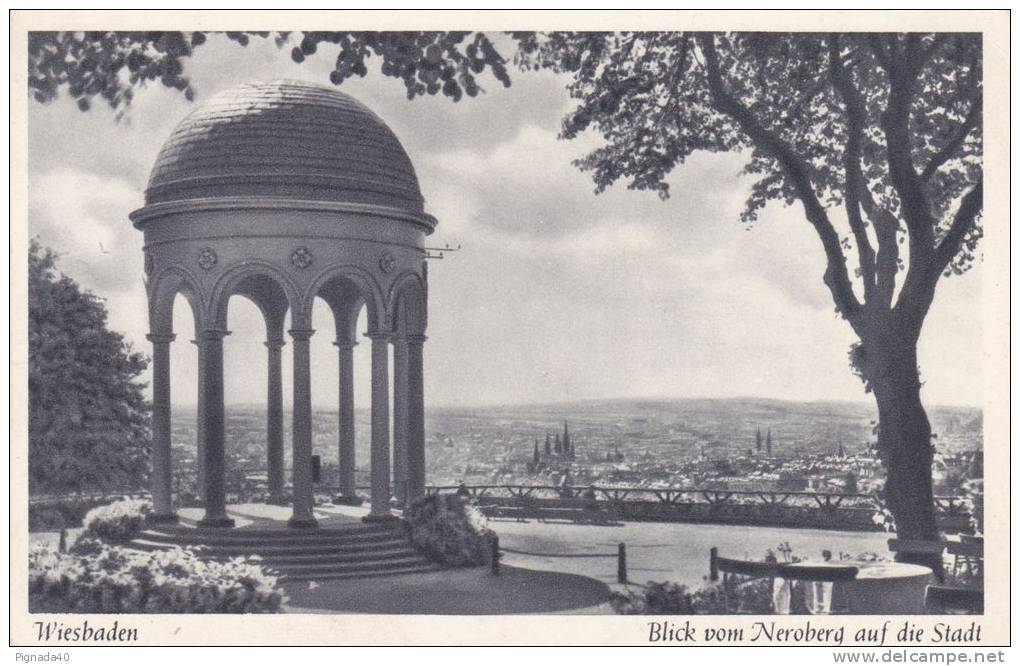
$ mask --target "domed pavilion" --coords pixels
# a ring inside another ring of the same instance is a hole
[[[426,212],[414,168],[396,136],[376,114],[353,98],[332,88],[293,80],[240,85],[212,97],[182,121],[163,146],[149,178],[144,207],[130,214],[135,227],[142,231],[153,362],[153,425],[152,488],[154,520],[176,520],[172,494],[170,344],[174,341],[173,304],[178,293],[188,299],[195,323],[194,342],[198,349],[198,479],[204,510],[201,526],[232,527],[226,511],[223,338],[227,335],[228,302],[237,295],[255,302],[265,321],[267,355],[267,463],[270,501],[282,501],[285,492],[281,353],[289,337],[293,356],[292,527],[314,527],[310,338],[318,329],[336,337],[339,382],[338,429],[339,502],[355,501],[355,438],[352,365],[358,315],[366,307],[371,353],[371,507],[367,520],[389,520],[392,493],[409,502],[425,494],[423,355],[426,327],[427,278],[424,241],[437,224]],[[312,321],[313,301],[320,296],[331,308],[333,322]],[[393,346],[392,457],[389,350]],[[291,328],[283,331],[288,311]]]

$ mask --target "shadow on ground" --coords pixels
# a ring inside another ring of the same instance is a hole
[[[488,615],[503,614],[582,613],[586,614],[611,612],[605,607],[610,591],[606,583],[580,575],[502,566],[500,575],[494,577],[487,568],[457,569],[402,576],[316,582],[311,585],[306,581],[284,583],[289,599],[286,612],[301,613],[442,614]]]

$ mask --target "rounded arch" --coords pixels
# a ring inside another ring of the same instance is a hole
[[[149,283],[148,296],[150,333],[164,335],[173,334],[173,313],[175,297],[179,294],[183,295],[191,308],[196,334],[204,327],[206,298],[196,277],[185,268],[178,266],[170,266],[159,272]]]
[[[293,312],[292,325],[300,328],[299,320],[295,317],[300,311],[300,291],[290,278],[271,263],[255,260],[239,262],[223,273],[216,281],[209,301],[208,320],[211,326],[226,331],[229,299],[235,295],[242,295],[252,300],[264,315],[270,336],[274,334],[276,328],[282,328],[284,317],[288,308]]]
[[[424,280],[419,274],[409,271],[400,275],[394,282],[390,289],[387,300],[389,306],[388,319],[391,323],[393,331],[409,335],[424,335],[427,327],[427,292]]]
[[[368,327],[373,330],[389,330],[388,316],[382,291],[378,283],[370,273],[361,268],[347,264],[330,266],[321,271],[312,281],[305,293],[301,312],[302,320],[310,326],[315,297],[321,296],[329,303],[339,321],[344,317],[352,328],[363,304],[368,310]]]

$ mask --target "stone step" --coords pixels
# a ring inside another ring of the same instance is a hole
[[[390,542],[395,540],[406,541],[406,536],[401,532],[392,531],[342,534],[291,534],[287,532],[261,536],[238,533],[222,534],[192,534],[154,530],[146,530],[139,533],[139,538],[155,542],[178,545],[200,545],[230,547],[234,546],[247,548],[269,546],[340,546],[348,544],[376,544]]]
[[[204,538],[305,538],[363,536],[382,534],[404,533],[400,523],[360,524],[356,523],[339,527],[297,528],[255,528],[251,527],[233,528],[207,528],[172,525],[149,526],[142,531],[155,532],[170,535],[179,535],[194,539]]]
[[[296,555],[316,556],[348,553],[352,554],[367,553],[403,547],[410,548],[409,542],[405,539],[392,539],[374,542],[352,542],[317,544],[292,544],[238,543],[225,545],[192,544],[161,541],[139,537],[131,542],[139,549],[151,550],[176,546],[197,546],[202,548],[202,553],[211,556],[230,557],[257,554],[266,557]]]
[[[248,555],[259,555],[266,563],[297,562],[363,561],[381,559],[397,555],[416,555],[417,551],[405,540],[395,540],[391,542],[358,546],[330,547],[277,547],[253,545],[247,548],[242,547],[230,548],[204,547],[200,552],[203,557],[215,559],[224,559]],[[150,551],[160,550],[174,545],[142,539],[136,539],[129,543],[136,550]]]

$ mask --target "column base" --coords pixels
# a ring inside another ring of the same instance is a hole
[[[369,523],[378,523],[395,522],[400,521],[399,517],[393,514],[387,513],[383,514],[370,514],[361,518],[362,522]]]
[[[197,522],[197,526],[201,528],[233,528],[235,525],[235,521],[231,518],[223,516],[225,517],[209,517],[203,518]]]
[[[288,520],[288,528],[301,529],[313,529],[318,527],[318,521],[314,518],[301,518],[293,517]]]
[[[169,514],[148,514],[145,519],[145,523],[156,524],[172,524],[178,522],[178,517],[174,512]]]
[[[364,499],[356,495],[337,495],[332,500],[333,505],[356,506],[360,506],[364,503]]]

